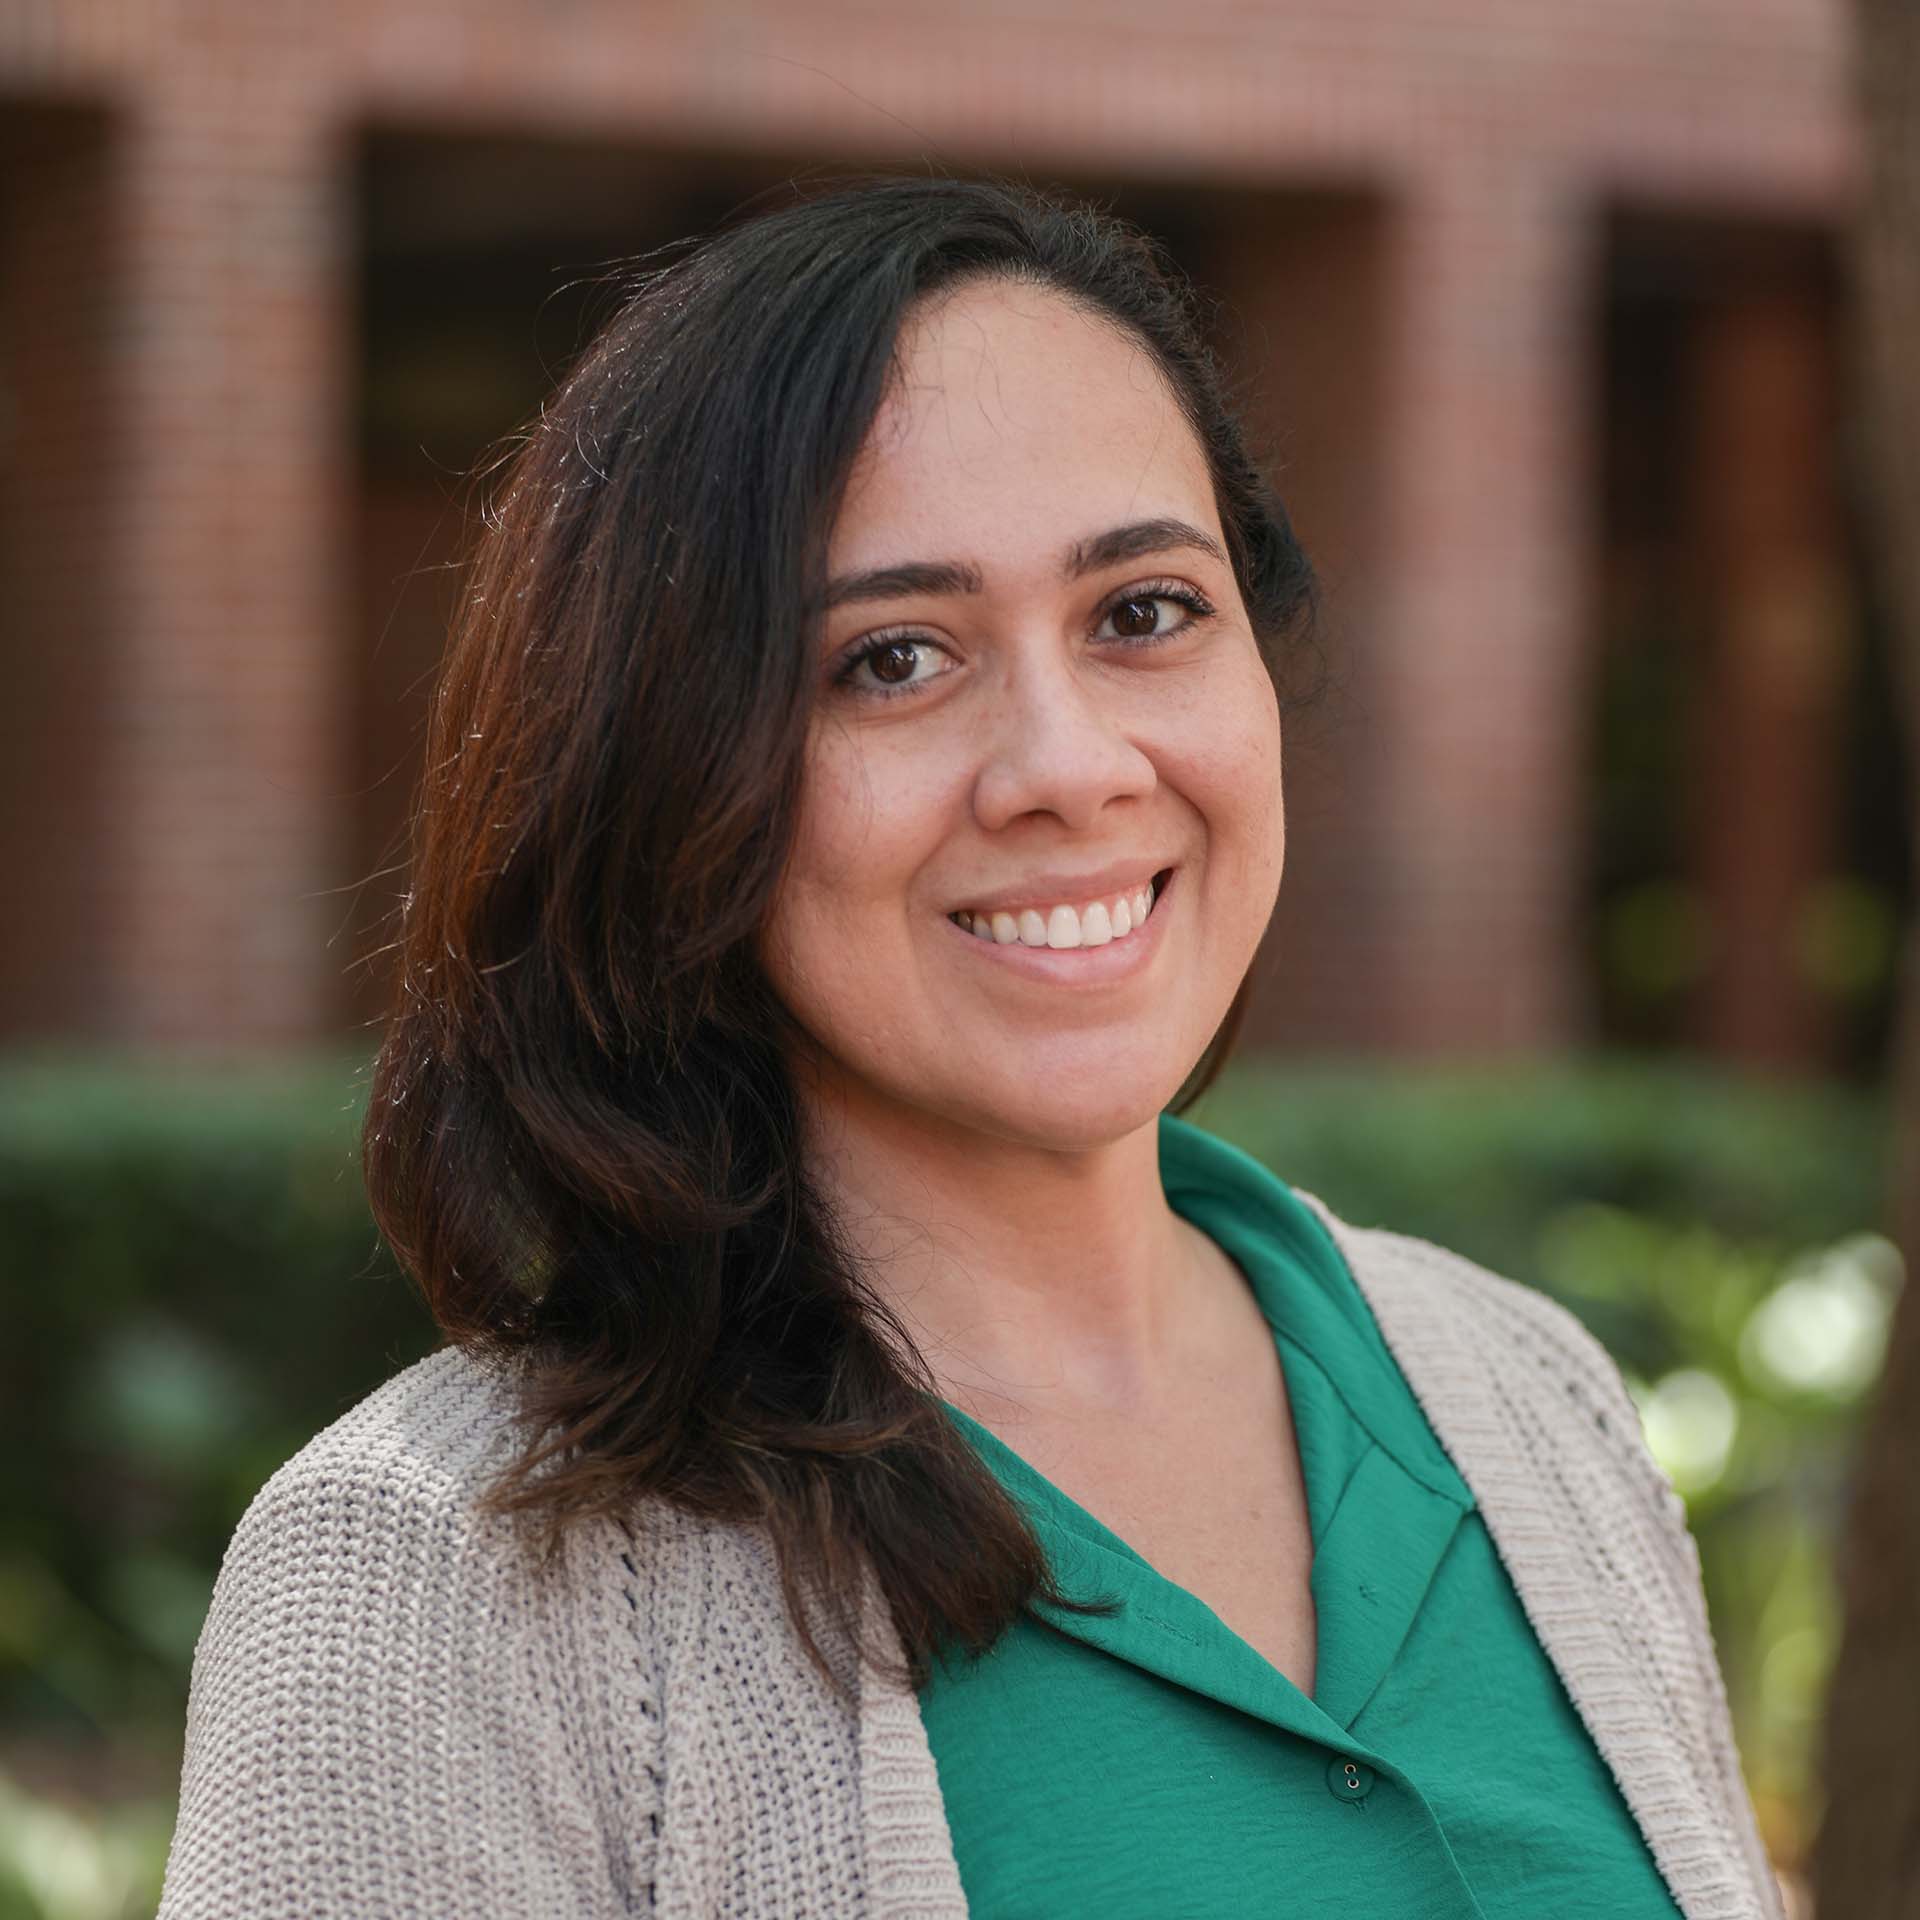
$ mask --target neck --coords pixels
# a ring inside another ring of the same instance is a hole
[[[868,1283],[905,1326],[944,1398],[992,1426],[1039,1418],[1148,1417],[1179,1399],[1181,1384],[1217,1345],[1244,1289],[1226,1256],[1168,1207],[1158,1172],[1158,1116],[1116,1138],[1089,1146],[1062,1148],[988,1134],[839,1085],[802,1091],[810,1172],[860,1261]]]

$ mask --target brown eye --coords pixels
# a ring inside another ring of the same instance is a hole
[[[834,685],[862,697],[881,699],[918,694],[924,686],[955,669],[954,663],[942,669],[938,658],[948,651],[936,641],[914,634],[878,635],[860,646],[834,675]]]
[[[917,660],[918,648],[911,640],[893,640],[882,643],[865,657],[876,678],[888,684],[897,684],[910,679]]]
[[[1216,610],[1198,591],[1181,583],[1162,581],[1125,590],[1107,603],[1101,631],[1110,640],[1123,644],[1147,645],[1172,640],[1213,617]],[[1184,617],[1169,613],[1163,626],[1159,610],[1162,606],[1183,610]]]
[[[1158,596],[1137,595],[1115,604],[1112,615],[1116,624],[1116,631],[1124,637],[1149,637],[1156,631]]]

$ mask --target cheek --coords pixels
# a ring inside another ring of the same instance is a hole
[[[1281,738],[1277,696],[1259,657],[1251,653],[1204,690],[1205,698],[1183,705],[1178,718],[1179,741],[1168,744],[1183,770],[1180,781],[1206,821],[1214,858],[1250,877],[1270,868],[1277,874],[1283,824],[1281,790]]]
[[[768,970],[777,980],[803,972],[825,989],[842,973],[864,967],[896,950],[920,901],[914,890],[917,875],[940,839],[941,799],[924,766],[827,733],[814,746],[800,802],[796,836],[769,933]]]
[[[813,911],[838,917],[858,914],[866,902],[897,890],[901,866],[910,860],[921,807],[884,754],[874,754],[856,740],[833,731],[817,735],[801,796],[792,870],[797,891],[812,899]]]
[[[1282,765],[1283,756],[1277,696],[1263,669],[1260,699],[1249,703],[1249,730],[1246,754],[1246,790],[1249,810],[1250,886],[1261,907],[1262,923],[1271,915],[1278,896],[1285,851],[1285,831]]]
[[[1263,670],[1258,687],[1247,703],[1247,726],[1242,745],[1244,778],[1255,829],[1277,844],[1284,832],[1282,767],[1282,741],[1277,696]]]

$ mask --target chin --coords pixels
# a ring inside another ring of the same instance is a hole
[[[1162,1109],[1178,1091],[1184,1075],[1160,1091],[1157,1081],[1138,1081],[1126,1086],[1087,1087],[1078,1097],[1057,1084],[1036,1095],[1032,1087],[986,1106],[973,1102],[948,1117],[974,1130],[1008,1142],[1058,1151],[1086,1150],[1109,1145],[1156,1121]]]

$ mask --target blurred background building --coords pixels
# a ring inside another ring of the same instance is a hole
[[[379,1008],[363,959],[405,882],[394,863],[472,494],[462,474],[526,417],[608,307],[608,267],[716,223],[794,175],[851,166],[998,168],[1083,188],[1153,228],[1221,305],[1217,329],[1327,589],[1335,699],[1289,739],[1289,859],[1252,1037],[1361,1050],[1519,1054],[1625,1041],[1798,1070],[1868,1073],[1885,1043],[1896,923],[1912,888],[1873,588],[1858,551],[1834,245],[1858,167],[1839,0],[1612,0],[1596,8],[1496,0],[1140,4],[664,6],[417,0],[326,7],[15,2],[0,18],[0,621],[5,669],[0,856],[9,885],[0,1037],[259,1049],[353,1030]]]

